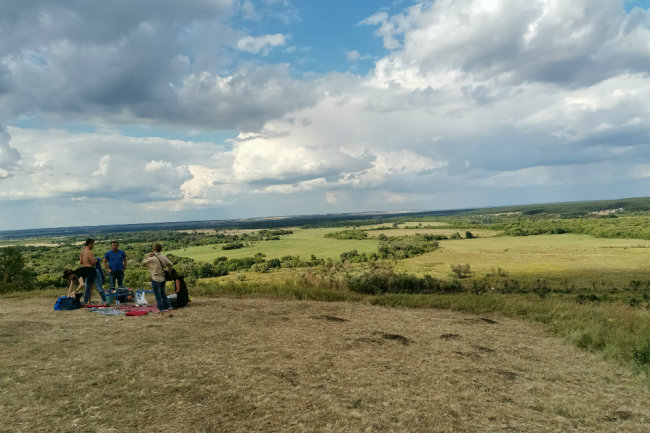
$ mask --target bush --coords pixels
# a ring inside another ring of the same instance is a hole
[[[483,281],[478,281],[476,280],[472,282],[472,286],[471,291],[474,294],[479,295],[483,294],[487,292],[488,286],[487,282]]]
[[[397,259],[407,258],[423,254],[427,252],[433,251],[438,248],[438,243],[434,236],[417,234],[413,236],[407,236],[391,237],[384,241],[380,241],[378,248],[378,257],[384,259],[392,258]]]
[[[356,249],[353,250],[341,253],[340,256],[341,261],[346,261],[358,256],[359,255]]]
[[[579,294],[576,298],[577,302],[581,304],[585,303],[586,302],[596,302],[600,301],[600,298],[595,294],[589,294],[587,295],[583,294]]]
[[[471,268],[469,264],[457,264],[455,265],[451,265],[451,268],[453,272],[457,274],[459,278],[463,278],[469,276],[471,273]]]
[[[445,281],[434,278],[430,275],[426,275],[422,278],[413,275],[405,274],[396,274],[392,270],[380,269],[375,269],[347,277],[347,286],[353,291],[360,293],[374,295],[388,293],[415,294],[456,293],[463,291],[462,286],[456,281]]]
[[[547,280],[541,280],[537,279],[535,287],[533,289],[534,292],[542,299],[546,297],[550,291],[550,288]]]
[[[244,247],[244,244],[241,242],[231,242],[233,243],[228,243],[223,245],[221,248],[222,250],[226,250],[239,249]]]
[[[0,250],[0,293],[5,292],[28,290],[33,290],[35,287],[35,275],[34,271],[26,266],[24,258],[18,249],[11,247],[7,247]]]
[[[633,357],[636,362],[641,365],[650,365],[650,339],[646,340],[645,344],[641,346],[634,349],[633,353]]]
[[[358,240],[362,240],[368,237],[366,231],[361,230],[353,229],[351,230],[346,230],[328,233],[323,236],[326,238],[330,238],[342,240],[349,239]]]

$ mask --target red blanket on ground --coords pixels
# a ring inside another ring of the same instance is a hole
[[[124,314],[127,316],[143,316],[148,314],[148,312],[146,311],[129,311]]]

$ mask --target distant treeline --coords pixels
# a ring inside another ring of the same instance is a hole
[[[650,215],[636,215],[617,217],[614,213],[604,215],[592,215],[580,218],[556,218],[540,215],[531,216],[523,215],[506,215],[471,217],[467,217],[445,220],[453,227],[466,228],[468,227],[486,229],[497,231],[507,236],[527,236],[549,234],[585,234],[600,238],[650,239]]]

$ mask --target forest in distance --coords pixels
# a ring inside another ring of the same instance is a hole
[[[166,254],[185,277],[193,296],[263,297],[331,301],[362,301],[377,305],[453,309],[474,312],[495,312],[541,322],[579,347],[600,352],[640,372],[650,372],[650,225],[650,198],[522,206],[427,213],[343,215],[261,221],[231,221],[229,226],[204,222],[192,228],[178,226],[144,230],[103,232],[104,228],[85,228],[76,234],[16,238],[11,235],[0,241],[1,292],[6,296],[60,296],[68,284],[60,277],[64,269],[76,267],[85,237],[96,238],[95,256],[102,256],[110,247],[110,241],[118,239],[129,260],[125,283],[132,288],[148,287],[149,273],[138,264],[156,242],[162,243]]]
[[[491,215],[518,213],[525,215],[545,214],[565,217],[582,216],[605,209],[623,209],[629,212],[650,211],[650,197],[607,200],[525,205],[484,208],[426,211],[342,213],[336,214],[271,217],[225,220],[188,221],[91,226],[43,228],[14,230],[0,230],[0,240],[40,238],[47,237],[85,236],[103,234],[124,233],[144,231],[226,229],[238,228],[243,229],[258,229],[297,226],[344,226],[348,224],[369,224],[380,221],[403,217],[413,218],[424,217]]]

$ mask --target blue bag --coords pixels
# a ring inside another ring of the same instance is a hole
[[[81,303],[74,297],[60,296],[56,301],[54,305],[54,311],[75,310],[81,308]]]

